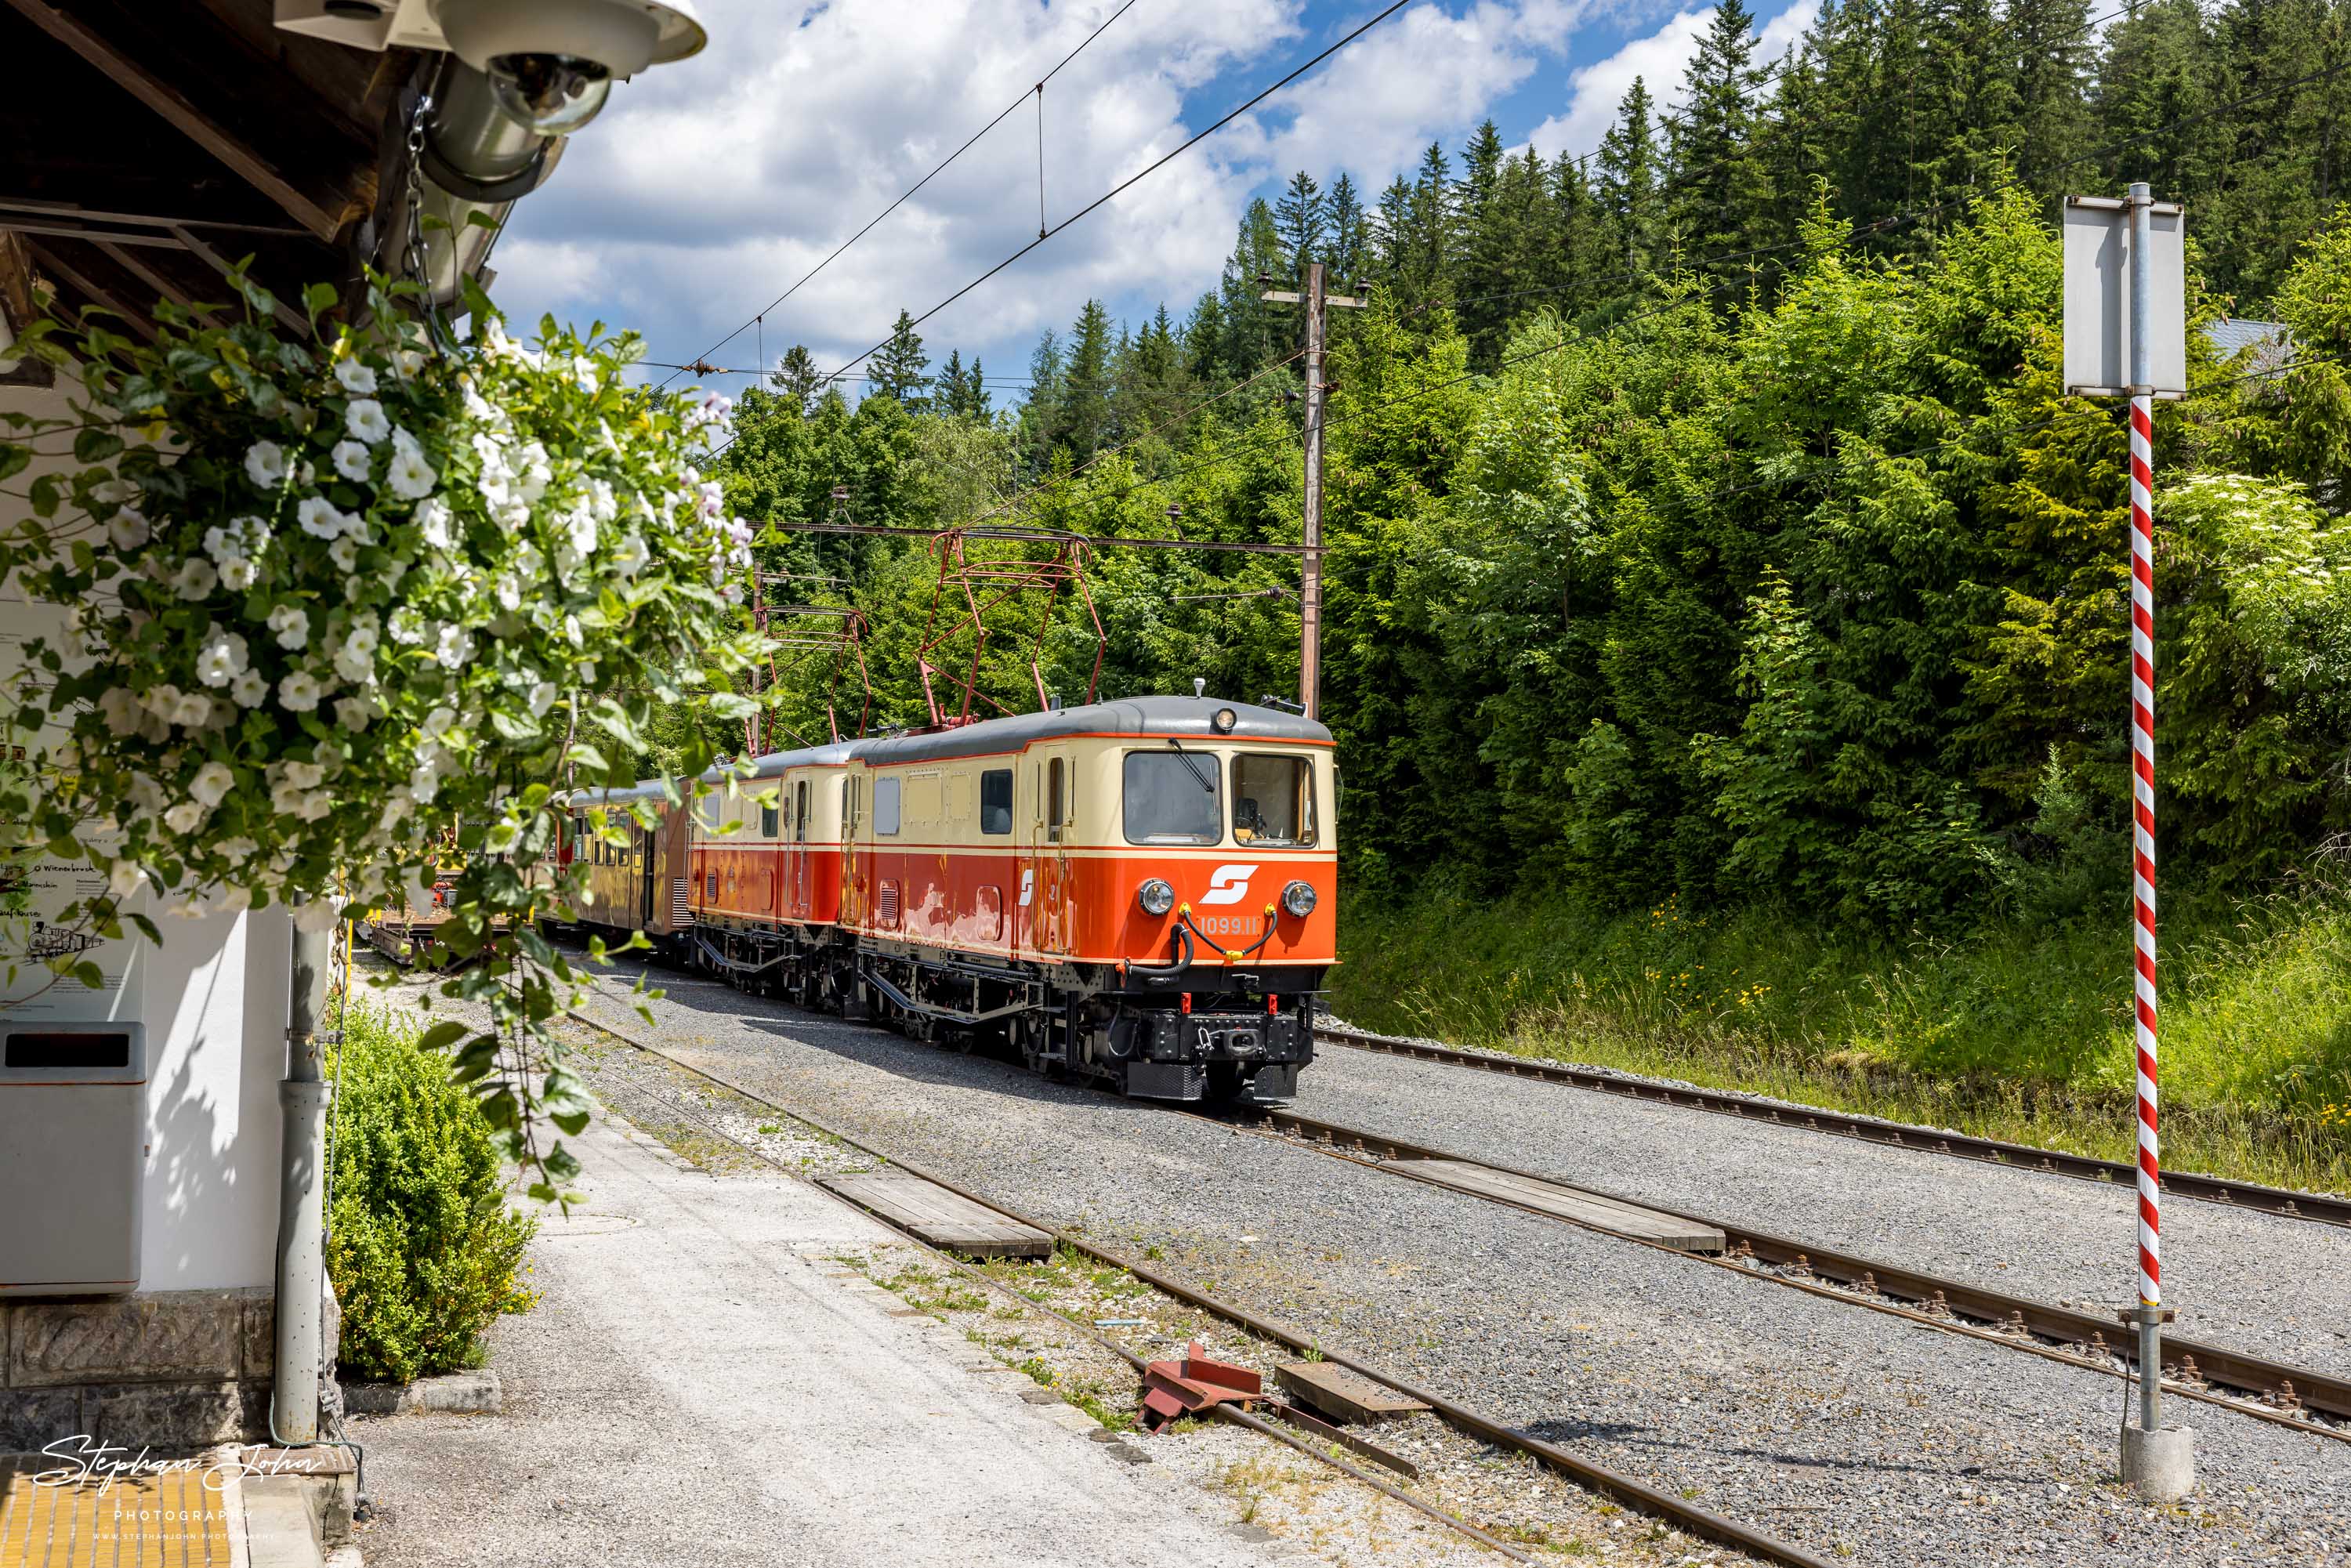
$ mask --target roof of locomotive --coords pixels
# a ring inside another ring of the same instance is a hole
[[[1040,742],[1080,736],[1134,736],[1196,738],[1206,742],[1241,740],[1329,744],[1332,733],[1319,722],[1270,707],[1209,696],[1148,695],[979,721],[955,728],[852,743],[858,757],[870,763],[897,763],[1006,752]],[[1221,709],[1231,709],[1237,721],[1230,732],[1217,732],[1210,721]]]

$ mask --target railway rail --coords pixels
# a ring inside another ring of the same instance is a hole
[[[1834,1568],[1829,1559],[1761,1530],[1656,1488],[1551,1442],[1538,1438],[1250,1310],[1175,1280],[1146,1263],[1020,1211],[720,1073],[714,1072],[574,1008],[565,1007],[563,1014],[646,1055],[655,1057],[742,1097],[787,1116],[879,1160],[1055,1238],[1056,1244],[1120,1270],[1175,1299],[1266,1340],[1353,1370],[1425,1404],[1456,1429],[1500,1448],[1527,1456],[1620,1504],[1690,1533],[1786,1568]],[[1482,1543],[1522,1561],[1524,1554],[1490,1539]],[[1318,1451],[1315,1456],[1343,1469],[1353,1469]],[[1384,1490],[1394,1490],[1368,1475],[1362,1477]],[[1465,1521],[1448,1521],[1470,1531]]]
[[[1610,1235],[1708,1266],[1733,1269],[1756,1278],[2118,1377],[2130,1377],[2135,1340],[2117,1321],[1982,1287],[1960,1280],[1828,1249],[1720,1218],[1642,1200],[1617,1199],[1650,1212],[1722,1231],[1730,1251],[1720,1260],[1692,1253],[1591,1220],[1572,1218],[1488,1192],[1478,1197]],[[2318,1415],[2351,1423],[2351,1381],[2168,1333],[2163,1344],[2166,1391],[2199,1402],[2350,1444],[2351,1425],[2336,1426]],[[1458,1194],[1459,1186],[1413,1171],[1416,1162],[1466,1164],[1556,1186],[1557,1178],[1272,1107],[1243,1107],[1220,1117],[1182,1111],[1176,1113],[1300,1140],[1318,1151]],[[1617,1197],[1578,1183],[1573,1190]]]
[[[2137,1167],[2126,1163],[1712,1090],[1671,1084],[1604,1069],[1541,1061],[1317,1023],[1316,1039],[1354,1049],[1502,1074],[1677,1107],[1688,1108],[1855,1138],[1874,1144],[2111,1184],[2134,1184]],[[2166,1193],[2292,1218],[2351,1228],[2351,1198],[2291,1190],[2195,1173],[2165,1171],[2160,1178]]]

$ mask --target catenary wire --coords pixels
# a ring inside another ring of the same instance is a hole
[[[694,358],[698,362],[739,336],[743,330],[763,323],[764,315],[775,309],[916,193],[1023,104],[1129,10],[1137,0],[1127,0],[1046,73],[1033,87],[1022,90],[1019,97],[916,183],[905,190],[864,225],[751,318]],[[659,384],[664,385],[689,366],[678,366]]]

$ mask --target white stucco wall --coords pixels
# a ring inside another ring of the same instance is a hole
[[[69,984],[54,988],[39,1003],[43,1017],[62,1019],[137,1019],[144,1023],[149,1067],[140,1288],[142,1291],[267,1285],[273,1279],[280,1134],[277,1084],[283,1075],[291,925],[281,908],[258,913],[157,921],[164,940],[159,949],[136,937],[122,987],[95,993]],[[13,597],[0,597],[0,658],[20,637],[49,629],[52,612]],[[0,409],[51,416],[68,412],[63,391],[0,387]],[[13,525],[23,517],[21,501],[0,495],[0,521]],[[17,494],[47,465],[37,458],[34,468],[5,482]],[[0,1094],[55,1094],[58,1089],[0,1085]],[[74,1178],[62,1170],[53,1174],[60,1195]],[[22,1277],[0,1258],[0,1281]]]

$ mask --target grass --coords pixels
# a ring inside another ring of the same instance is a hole
[[[1401,906],[1350,905],[1342,919],[1343,965],[1334,972],[1332,1009],[1353,1025],[1534,1056],[1600,1064],[2118,1159],[2132,1158],[2134,1075],[2127,928],[2122,920],[1993,930],[1966,941],[1876,942],[1831,932],[1787,913],[1694,915],[1670,901],[1652,910],[1609,915],[1571,903],[1432,895]],[[2236,901],[2177,902],[2167,915],[2161,951],[2163,1127],[2166,1165],[2305,1189],[2351,1191],[2351,895],[2332,890]]]

